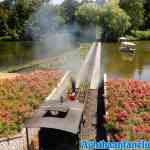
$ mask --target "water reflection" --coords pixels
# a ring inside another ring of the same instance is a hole
[[[57,67],[62,68],[66,70],[72,70],[77,71],[79,68],[81,64],[83,59],[80,55],[79,45],[77,44],[74,49],[53,49],[45,44],[40,42],[36,43],[32,42],[0,42],[0,71],[9,67],[16,65],[26,64],[35,60],[48,58],[58,56],[62,56],[60,57],[59,57],[62,63],[58,63]],[[103,55],[102,60],[104,65],[103,66],[104,70],[108,73],[108,77],[113,79],[120,78],[125,78],[141,80],[150,80],[150,41],[145,41],[141,42],[136,42],[136,46],[137,50],[136,54],[129,54],[123,53],[119,51],[119,46],[121,46],[117,43],[111,43],[103,44]]]
[[[43,42],[5,42],[1,41],[0,44],[0,71],[4,70],[2,69],[6,69],[9,67],[17,65],[19,66],[20,65],[29,63],[35,60],[39,60],[53,57],[61,55],[65,52],[68,52],[74,48],[70,47],[72,48],[61,48],[57,49],[48,44],[46,44]],[[72,45],[75,47],[76,49],[76,45]]]
[[[116,79],[117,78],[124,78],[140,80],[150,80],[150,41],[144,41],[142,42],[134,42],[137,44],[136,47],[137,51],[135,55],[134,54],[130,54],[124,53],[119,51],[119,46],[121,46],[117,43],[115,43],[103,44],[103,55],[104,60],[103,60],[105,71],[108,75],[108,78]]]

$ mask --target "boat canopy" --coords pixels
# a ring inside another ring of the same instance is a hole
[[[125,37],[120,37],[119,39],[120,41],[123,40],[129,40]]]
[[[56,100],[50,100],[46,102],[33,114],[33,116],[25,125],[26,128],[47,128],[60,130],[76,134],[79,132],[79,128],[82,118],[83,111],[84,109],[84,105],[77,101],[72,102],[70,101],[61,102]]]

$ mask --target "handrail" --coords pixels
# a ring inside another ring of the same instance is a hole
[[[82,65],[78,75],[77,76],[76,80],[77,82],[76,86],[78,89],[80,85],[83,80],[85,80],[86,76],[87,76],[87,72],[90,68],[89,67],[93,57],[94,57],[95,50],[96,44],[97,43],[93,43],[85,59],[85,60]]]
[[[63,94],[65,91],[67,87],[68,83],[67,81],[69,80],[71,76],[71,72],[69,71],[67,71],[61,80],[58,84],[57,86],[46,99],[46,101],[52,100],[56,100],[60,99]]]
[[[91,80],[90,89],[98,89],[99,84],[100,80],[100,75],[101,61],[101,43],[99,42],[97,46],[95,60],[94,65],[93,72]]]

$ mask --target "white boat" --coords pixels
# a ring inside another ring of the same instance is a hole
[[[121,44],[120,51],[127,52],[135,52],[136,50],[135,45],[136,47],[136,44],[131,42],[121,42]]]
[[[119,42],[127,42],[129,40],[125,37],[121,37],[117,40],[119,40]]]

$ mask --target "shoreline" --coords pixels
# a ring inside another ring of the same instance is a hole
[[[18,73],[4,73],[0,72],[0,80],[3,79],[12,79],[18,77],[16,76],[20,76],[20,74]]]

